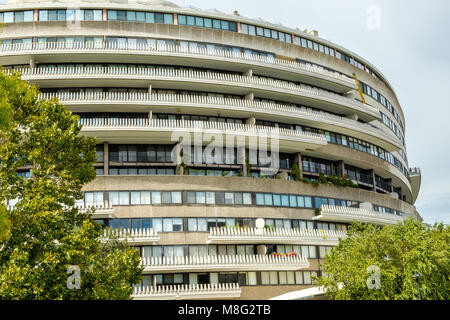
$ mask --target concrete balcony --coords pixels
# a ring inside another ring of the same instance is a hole
[[[193,256],[171,257],[145,257],[141,258],[141,264],[144,268],[143,273],[148,274],[188,272],[239,271],[276,271],[274,270],[290,271],[303,269],[309,267],[309,260],[301,256],[285,256],[281,257],[265,255],[217,255],[215,256]]]
[[[307,229],[273,229],[241,228],[211,228],[208,243],[215,244],[280,244],[303,245],[337,245],[340,238],[347,238],[346,231]]]
[[[228,299],[239,298],[241,295],[241,289],[238,283],[227,284],[208,284],[174,285],[166,285],[154,287],[152,286],[138,286],[134,287],[134,292],[132,296],[134,300],[179,300],[224,299]]]
[[[410,179],[412,193],[413,203],[415,203],[419,193],[421,185],[421,172],[420,168],[410,168],[409,171],[409,181]]]
[[[108,239],[115,238],[120,241],[127,241],[131,245],[137,246],[142,245],[153,245],[160,241],[160,236],[158,235],[156,230],[150,229],[107,229],[104,234],[104,240]]]
[[[402,147],[401,141],[390,131],[384,131],[376,127],[326,112],[313,110],[305,107],[299,108],[280,104],[246,100],[211,97],[168,94],[126,93],[121,92],[83,93],[68,93],[42,94],[42,98],[48,99],[55,97],[73,111],[89,112],[94,108],[100,111],[109,112],[118,110],[123,111],[125,106],[131,112],[147,111],[150,107],[153,112],[167,112],[170,108],[174,112],[181,107],[185,112],[195,114],[203,114],[211,110],[219,112],[224,116],[252,117],[254,114],[258,114],[258,119],[288,121],[293,124],[305,125],[341,133],[356,137],[379,146],[389,151],[397,150]]]
[[[187,48],[180,46],[167,46],[144,44],[129,45],[105,42],[79,43],[66,43],[55,42],[51,43],[0,44],[0,64],[6,65],[19,64],[28,64],[31,56],[40,63],[54,63],[56,55],[59,59],[75,62],[97,61],[99,55],[107,58],[109,62],[122,63],[127,59],[132,62],[142,64],[146,63],[201,66],[209,68],[220,67],[225,69],[238,71],[251,69],[258,74],[267,75],[276,73],[290,80],[301,79],[307,83],[320,86],[331,90],[344,93],[350,90],[356,90],[356,83],[351,77],[317,66],[313,66],[286,60],[221,50],[211,50],[199,48]]]
[[[158,88],[162,88],[186,90],[198,90],[242,95],[246,95],[250,92],[259,97],[307,105],[327,111],[340,113],[348,116],[357,115],[362,121],[372,121],[382,118],[379,110],[355,99],[350,98],[325,90],[302,84],[274,79],[223,73],[191,70],[178,70],[163,68],[145,68],[141,67],[127,68],[109,66],[103,67],[43,68],[30,68],[18,69],[22,74],[22,79],[42,87],[63,87],[98,86],[100,82],[103,87],[117,87],[128,86],[145,88],[151,85]]]
[[[396,215],[392,214],[382,213],[377,211],[358,208],[323,205],[322,204],[320,214],[314,217],[313,216],[313,220],[334,222],[344,222],[351,223],[356,221],[366,223],[381,225],[394,225],[400,223],[406,219],[406,217]]]
[[[99,142],[104,141],[108,141],[111,143],[125,143],[131,141],[135,143],[143,142],[148,143],[163,143],[179,141],[179,137],[199,133],[240,137],[249,137],[266,138],[271,140],[268,147],[270,149],[273,139],[278,141],[280,151],[291,151],[293,152],[307,149],[316,149],[327,144],[325,136],[323,135],[281,128],[276,128],[245,124],[235,124],[216,122],[178,120],[142,119],[117,119],[117,121],[110,122],[105,119],[98,121],[96,119],[87,119],[83,122],[82,135],[96,137]],[[248,146],[248,140],[245,145]]]
[[[108,201],[104,201],[104,203],[87,206],[74,206],[77,208],[82,212],[86,212],[90,210],[94,209],[95,211],[92,216],[93,219],[109,219],[114,218],[114,209],[111,205],[110,206]]]

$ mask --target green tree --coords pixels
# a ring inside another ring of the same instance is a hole
[[[342,300],[409,300],[418,298],[417,282],[413,275],[417,273],[421,274],[420,281],[420,287],[422,299],[450,299],[450,288],[449,284],[450,268],[449,262],[450,254],[449,247],[450,235],[448,226],[437,224],[430,228],[426,228],[421,223],[410,218],[401,224],[394,226],[386,226],[382,228],[373,225],[361,224],[353,224],[348,233],[348,238],[341,240],[338,246],[332,249],[325,259],[323,266],[323,277],[316,279],[317,285],[324,286],[327,294],[331,299]],[[371,266],[376,266],[379,270],[380,285],[378,290],[371,279],[376,279],[376,274],[367,269]]]
[[[93,211],[83,213],[74,207],[74,200],[82,198],[82,186],[96,178],[93,164],[96,159],[95,149],[96,139],[79,136],[81,128],[77,118],[56,100],[38,100],[38,90],[22,80],[17,72],[9,76],[2,71],[0,75],[0,99],[2,106],[9,111],[0,131],[0,204],[13,199],[19,200],[13,209],[7,211],[7,217],[10,222],[9,238],[0,241],[0,299],[130,299],[133,284],[138,283],[142,278],[137,251],[120,241],[99,241],[103,234],[102,227],[91,219]],[[79,266],[81,289],[69,289],[67,284],[70,275],[67,271],[69,266]],[[31,178],[16,175],[18,170],[25,167],[30,168]]]

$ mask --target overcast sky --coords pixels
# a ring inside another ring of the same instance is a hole
[[[217,9],[226,13],[231,13],[236,9],[241,15],[251,18],[260,18],[273,23],[281,23],[287,27],[319,31],[319,36],[338,44],[354,52],[374,64],[387,78],[393,87],[402,106],[406,119],[406,138],[409,163],[410,167],[420,167],[422,171],[422,186],[416,205],[419,212],[427,223],[441,222],[450,223],[450,101],[446,96],[450,91],[450,21],[448,17],[450,10],[450,1],[444,0],[411,1],[405,0],[312,0],[308,1],[296,0],[225,0],[174,0],[173,2],[183,7],[191,5],[203,9]],[[380,29],[368,29],[367,24],[368,17],[367,9],[375,4],[380,10]]]
[[[281,23],[287,27],[319,31],[319,36],[338,44],[354,52],[374,64],[387,78],[395,90],[406,117],[406,136],[408,157],[410,167],[420,167],[422,171],[422,186],[416,206],[426,223],[442,222],[450,224],[450,101],[445,95],[450,93],[450,1],[444,0],[411,1],[405,0],[316,0],[312,1],[290,0],[229,0],[225,1],[211,0],[179,0],[173,1],[181,6],[193,6],[203,9],[215,9],[231,14],[236,9],[241,15],[251,18],[260,18],[275,23]],[[367,9],[374,5],[380,8],[380,29],[368,29],[367,24],[368,17]]]

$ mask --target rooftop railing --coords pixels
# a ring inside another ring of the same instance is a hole
[[[247,271],[270,270],[297,270],[309,267],[309,260],[301,256],[286,256],[280,257],[276,256],[264,255],[209,255],[207,256],[191,256],[169,257],[141,257],[141,264],[144,268],[144,273],[153,273],[158,272],[162,273],[188,271],[192,272],[197,271],[211,270],[228,271]]]
[[[59,68],[55,67],[47,68],[42,67],[17,69],[25,80],[59,77],[78,77],[82,78],[95,77],[119,77],[129,76],[129,78],[156,80],[199,81],[205,81],[209,83],[216,82],[224,82],[246,87],[253,87],[265,90],[278,89],[293,94],[307,96],[312,98],[330,101],[360,110],[380,118],[379,110],[357,100],[345,97],[335,93],[303,84],[296,84],[291,82],[262,77],[240,75],[215,72],[191,70],[180,70],[164,68],[145,68],[141,67],[131,68],[125,68],[113,66],[105,66],[103,67],[63,67]]]
[[[416,176],[421,175],[421,169],[417,167],[413,168],[410,168],[409,170],[410,176]]]
[[[136,300],[156,300],[160,299],[164,300],[175,299],[177,300],[182,299],[220,299],[239,298],[241,294],[241,289],[238,283],[221,283],[217,284],[201,284],[179,285],[164,285],[153,287],[155,286],[135,286],[132,297]]]
[[[301,229],[290,229],[268,228],[259,229],[255,228],[222,228],[216,227],[210,229],[210,231],[208,243],[275,243],[298,244],[338,244],[339,239],[347,237],[346,231],[336,230]]]
[[[302,73],[307,72],[327,76],[344,83],[348,86],[355,87],[354,81],[351,77],[319,67],[296,62],[250,54],[224,50],[215,50],[200,48],[189,48],[182,46],[175,46],[144,44],[141,43],[132,45],[101,41],[103,42],[75,42],[71,43],[59,42],[33,43],[9,44],[0,44],[0,53],[9,53],[24,54],[27,52],[39,53],[52,52],[106,52],[121,52],[140,53],[157,55],[168,54],[176,56],[187,56],[210,58],[219,58],[231,60],[238,62],[244,61],[250,64],[254,64],[271,67],[276,67],[291,71]]]

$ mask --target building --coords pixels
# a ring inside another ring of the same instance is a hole
[[[380,225],[395,224],[410,216],[422,220],[414,206],[420,187],[420,169],[409,169],[405,143],[405,117],[392,87],[382,74],[369,62],[340,46],[320,38],[315,30],[309,33],[239,16],[180,7],[172,3],[159,0],[125,1],[57,1],[11,0],[0,8],[1,33],[0,64],[7,68],[21,69],[24,79],[40,87],[44,97],[55,96],[80,118],[84,135],[98,137],[97,179],[85,187],[85,198],[77,204],[83,207],[98,206],[94,219],[112,228],[139,250],[144,268],[144,280],[135,290],[135,299],[267,299],[311,287],[311,276],[320,275],[320,261],[344,234],[351,221],[362,221]]]

